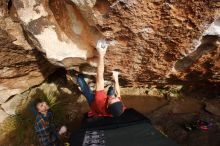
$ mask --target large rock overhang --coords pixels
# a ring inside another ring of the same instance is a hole
[[[77,8],[73,3],[64,1],[56,0],[17,0],[12,2],[16,8],[17,16],[21,22],[25,31],[35,47],[44,53],[48,59],[52,62],[62,66],[66,65],[64,60],[67,59],[82,58],[80,59],[85,60],[94,56],[93,50],[97,40],[102,37],[96,28],[92,27],[85,21],[83,17]]]
[[[50,61],[59,65],[67,67],[72,66],[79,66],[86,63],[87,58],[96,57],[95,46],[98,39],[104,37],[110,40],[114,40],[115,45],[110,47],[107,53],[106,60],[106,68],[107,72],[116,69],[120,69],[124,86],[144,86],[147,84],[166,84],[172,81],[188,81],[196,82],[205,80],[219,82],[218,53],[219,55],[218,35],[214,35],[214,41],[205,42],[211,38],[206,33],[210,27],[219,17],[219,5],[218,1],[189,1],[185,0],[179,1],[164,1],[128,0],[124,1],[100,0],[40,0],[16,0],[14,3],[18,17],[21,21],[24,28],[35,47],[42,51]],[[203,64],[211,64],[210,70]],[[205,46],[209,47],[204,49]]]

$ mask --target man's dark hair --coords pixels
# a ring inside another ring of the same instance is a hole
[[[123,112],[123,105],[121,101],[117,102],[114,103],[109,105],[107,111],[115,117],[119,117]]]
[[[39,98],[36,98],[33,102],[33,104],[32,104],[35,111],[38,112],[37,105],[42,102],[43,102],[43,100]]]

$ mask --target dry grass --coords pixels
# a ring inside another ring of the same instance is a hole
[[[34,129],[35,116],[34,115],[30,109],[30,102],[29,104],[25,104],[26,107],[21,107],[19,108],[23,110],[18,110],[16,114],[17,115],[11,116],[7,119],[5,121],[0,127],[1,132],[7,133],[6,135],[7,139],[4,139],[4,144],[0,144],[6,146],[10,144],[10,145],[17,146],[21,146],[33,144],[36,145],[37,138]],[[37,94],[33,95],[39,98],[40,98],[48,103],[51,109],[55,114],[55,124],[60,125],[63,121],[64,117],[61,115],[66,115],[63,113],[65,110],[65,106],[63,106],[62,102],[58,100],[59,93],[58,95],[57,92],[50,91],[46,94],[39,95],[39,93],[41,94],[39,90],[37,90]],[[36,97],[30,97],[33,99]],[[14,139],[13,140],[13,141],[10,140]]]

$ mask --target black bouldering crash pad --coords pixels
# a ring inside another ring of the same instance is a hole
[[[82,122],[81,130],[75,133],[72,133],[69,141],[71,146],[178,146],[177,144],[167,137],[162,134],[151,125],[150,120],[135,110],[133,109],[126,109],[122,116],[117,118],[105,117],[99,117],[89,118],[85,116],[84,120]]]

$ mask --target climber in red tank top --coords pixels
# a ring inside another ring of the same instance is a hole
[[[109,87],[107,95],[104,90],[105,89],[101,90],[95,91],[95,97],[92,103],[91,104],[91,110],[88,114],[89,117],[94,116],[120,116],[123,112],[125,110],[125,106],[123,104],[121,100],[119,83],[118,80],[118,72],[114,71],[113,72],[113,78],[115,82],[115,91],[114,89],[111,85],[111,87]]]
[[[118,72],[114,71],[113,72],[113,78],[115,82],[115,90],[111,85],[108,90],[107,94],[105,93],[104,88],[104,59],[108,45],[105,40],[98,40],[96,48],[97,48],[98,56],[97,68],[96,85],[95,93],[93,95],[93,93],[87,84],[84,79],[84,77],[81,73],[77,77],[77,82],[83,94],[86,98],[90,106],[91,110],[88,114],[89,117],[96,116],[102,116],[117,117],[121,115],[124,111],[126,109],[121,100],[120,89],[118,78]]]

